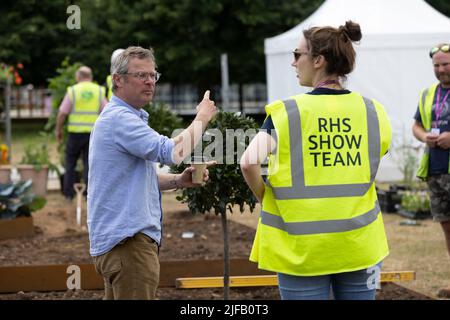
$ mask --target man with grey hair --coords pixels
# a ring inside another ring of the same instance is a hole
[[[110,101],[112,97],[113,93],[112,88],[112,78],[111,74],[109,74],[106,79],[107,93],[107,97],[108,101]],[[112,65],[114,60],[125,50],[121,48],[115,50],[114,51],[111,56],[111,65]]]
[[[90,253],[93,258],[97,272],[103,276],[105,285],[105,299],[154,299],[159,281],[159,265],[158,254],[162,236],[161,190],[200,186],[192,182],[192,166],[180,174],[158,174],[155,167],[157,162],[170,165],[179,163],[192,152],[195,146],[201,139],[202,133],[216,112],[215,103],[209,99],[209,91],[205,92],[204,99],[198,104],[196,117],[190,126],[173,139],[160,135],[148,126],[148,113],[141,109],[152,100],[155,92],[155,85],[161,75],[157,72],[153,51],[139,47],[129,47],[114,60],[111,66],[111,71],[114,95],[96,122],[91,138],[89,161],[91,168],[89,175],[88,214],[88,224],[90,243]],[[207,168],[203,173],[204,181],[208,180]]]
[[[77,84],[67,88],[67,92],[60,106],[56,121],[56,125],[55,132],[58,144],[62,143],[63,133],[63,125],[68,116],[68,137],[65,149],[65,171],[62,189],[65,196],[69,201],[75,196],[74,185],[76,181],[75,174],[75,170],[78,159],[82,156],[83,162],[83,179],[87,186],[88,179],[88,156],[90,133],[97,118],[102,109],[107,104],[104,87],[98,85],[92,82],[93,78],[91,69],[86,66],[81,66],[76,72],[76,78]]]

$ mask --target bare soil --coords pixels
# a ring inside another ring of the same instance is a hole
[[[34,214],[35,235],[27,238],[2,240],[0,244],[0,266],[24,265],[71,264],[91,263],[88,235],[85,228],[81,229],[75,226],[75,205],[65,201],[59,193],[53,193],[48,196],[48,202],[45,208]],[[163,200],[164,217],[163,222],[164,234],[160,257],[160,261],[199,259],[220,259],[223,255],[223,246],[222,229],[220,217],[213,214],[199,215],[194,216],[187,210],[187,206],[176,201],[173,193],[163,193]],[[248,214],[247,218],[234,213],[228,221],[230,250],[230,258],[248,258],[255,233],[254,226],[258,213]],[[22,292],[11,294],[0,294],[0,299],[49,299],[53,300],[64,299],[101,299],[103,295],[103,290],[82,290],[70,291],[62,292]],[[160,288],[157,295],[158,299],[223,299],[222,289],[188,289]],[[377,300],[389,300],[432,299],[428,296],[394,283],[384,285],[377,293]],[[241,300],[269,299],[276,300],[280,298],[276,287],[258,287],[254,288],[230,288],[230,299]],[[194,238],[182,238],[183,232],[193,232]]]

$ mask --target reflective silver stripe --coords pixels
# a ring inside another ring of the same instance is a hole
[[[68,125],[71,126],[86,126],[93,127],[94,125],[93,123],[89,123],[77,122],[69,122]]]
[[[284,222],[282,217],[263,211],[261,211],[261,222],[262,224],[276,228],[286,232],[291,235],[303,235],[327,233],[346,232],[364,227],[370,224],[376,220],[380,211],[379,203],[376,201],[373,209],[356,217],[348,219],[299,222]]]
[[[316,198],[360,196],[364,195],[371,186],[374,181],[379,164],[380,158],[380,138],[379,123],[374,104],[371,100],[363,97],[367,112],[368,144],[369,150],[370,172],[370,183],[311,186],[305,186],[304,171],[302,157],[302,138],[300,114],[295,100],[291,100],[283,101],[288,115],[290,141],[291,169],[291,175],[292,187],[272,187],[274,195],[277,200]]]

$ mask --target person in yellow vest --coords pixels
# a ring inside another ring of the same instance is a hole
[[[110,102],[113,94],[113,87],[111,74],[109,74],[106,79],[107,95],[108,102],[109,100]],[[119,48],[114,51],[111,56],[111,66],[113,65],[113,61],[125,50],[121,48]]]
[[[63,185],[63,193],[67,199],[73,199],[75,193],[74,189],[76,164],[80,156],[82,156],[83,162],[83,179],[87,186],[88,170],[88,155],[90,134],[94,124],[100,112],[107,103],[105,96],[105,88],[92,82],[93,78],[91,69],[86,66],[81,66],[76,73],[76,78],[77,84],[67,88],[67,92],[60,106],[56,121],[56,125],[55,132],[58,144],[62,143],[63,133],[63,125],[68,116],[68,137],[65,152],[65,171]],[[88,194],[86,189],[85,194]]]
[[[432,48],[429,54],[432,60],[435,75],[439,82],[422,91],[419,100],[419,104],[415,116],[415,121],[412,128],[413,134],[418,140],[426,144],[426,148],[417,173],[418,177],[427,181],[430,192],[431,213],[434,220],[440,223],[445,236],[448,252],[450,256],[450,142],[450,44],[441,43]],[[450,286],[440,290],[437,296],[450,298]]]
[[[241,167],[245,180],[256,197],[262,204],[261,214],[249,260],[259,263],[258,268],[277,272],[281,299],[329,299],[331,291],[335,299],[374,299],[381,271],[381,262],[388,254],[388,246],[374,182],[381,158],[386,154],[391,142],[391,129],[389,120],[383,106],[379,102],[343,88],[342,81],[353,70],[356,54],[351,42],[360,40],[362,36],[359,24],[349,21],[338,28],[328,27],[315,27],[305,30],[297,48],[293,52],[294,58],[293,65],[301,86],[313,87],[312,91],[268,104],[265,108],[267,115],[261,130],[251,142],[241,158]],[[261,163],[268,157],[268,179],[263,179],[261,175]]]

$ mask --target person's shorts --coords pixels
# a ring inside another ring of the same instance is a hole
[[[442,174],[440,175],[432,175],[427,178],[427,182],[430,192],[430,197],[431,213],[435,221],[442,222],[450,221],[450,174]]]

